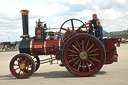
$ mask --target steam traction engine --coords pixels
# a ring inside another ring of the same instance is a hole
[[[120,40],[117,38],[108,38],[104,39],[104,47],[103,45],[97,38],[88,33],[88,28],[85,24],[85,23],[78,19],[70,19],[64,22],[60,28],[60,30],[57,35],[57,37],[52,36],[55,34],[52,32],[46,32],[47,28],[46,24],[42,22],[39,20],[36,24],[35,32],[35,36],[34,37],[30,37],[29,35],[28,28],[28,15],[29,11],[27,10],[21,10],[22,17],[23,31],[23,35],[21,36],[22,40],[20,43],[19,48],[20,54],[17,55],[13,57],[10,63],[10,70],[13,75],[18,78],[27,78],[33,74],[33,72],[37,71],[40,65],[41,64],[46,63],[45,60],[49,60],[50,59],[40,60],[38,56],[39,55],[55,55],[55,57],[51,57],[50,60],[51,63],[54,60],[61,60],[61,61],[64,65],[68,71],[77,76],[91,76],[96,73],[101,69],[104,64],[110,64],[117,61],[118,53],[117,55],[115,43],[118,43],[118,47]],[[78,27],[75,27],[74,22],[80,23]],[[66,24],[71,26],[65,27]],[[82,30],[85,29],[87,30]]]

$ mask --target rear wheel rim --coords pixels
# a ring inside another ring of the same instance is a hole
[[[35,68],[35,66],[34,61],[31,59],[32,58],[27,55],[23,54],[18,54],[20,55],[16,55],[11,61],[10,65],[10,69],[13,75],[18,78],[26,78],[30,76],[33,72]]]
[[[64,49],[64,62],[66,65],[67,69],[71,71],[73,73],[77,75],[86,76],[91,75],[95,73],[100,70],[100,69],[103,65],[105,59],[104,55],[104,51],[102,46],[101,43],[97,42],[97,40],[95,38],[87,36],[79,36],[77,37],[76,37],[70,40],[70,42],[67,42],[67,44],[65,48]]]

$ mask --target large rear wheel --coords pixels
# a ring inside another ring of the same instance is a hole
[[[104,46],[102,44],[98,39],[91,35],[89,34],[81,33],[73,36],[64,44],[62,54],[62,61],[65,66],[69,72],[70,72],[77,76],[91,76],[99,71],[102,67],[104,63],[106,55],[105,52]]]

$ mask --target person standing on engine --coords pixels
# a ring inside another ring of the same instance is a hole
[[[96,22],[97,26],[97,37],[104,45],[103,36],[103,27],[101,26],[101,22],[99,21]]]
[[[88,22],[89,26],[87,26],[89,29],[89,34],[94,35],[93,30],[92,24],[90,19]]]
[[[98,34],[98,32],[97,29],[98,31],[97,27],[97,23],[95,22],[100,21],[97,17],[97,14],[93,14],[92,17],[93,19],[91,21],[92,24],[94,29],[95,33],[94,33],[97,38]]]

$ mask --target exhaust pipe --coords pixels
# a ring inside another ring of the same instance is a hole
[[[29,37],[29,33],[28,24],[28,17],[29,11],[27,10],[22,10],[20,11],[22,15],[22,20],[23,32],[23,37],[22,35],[23,38],[28,37]]]

